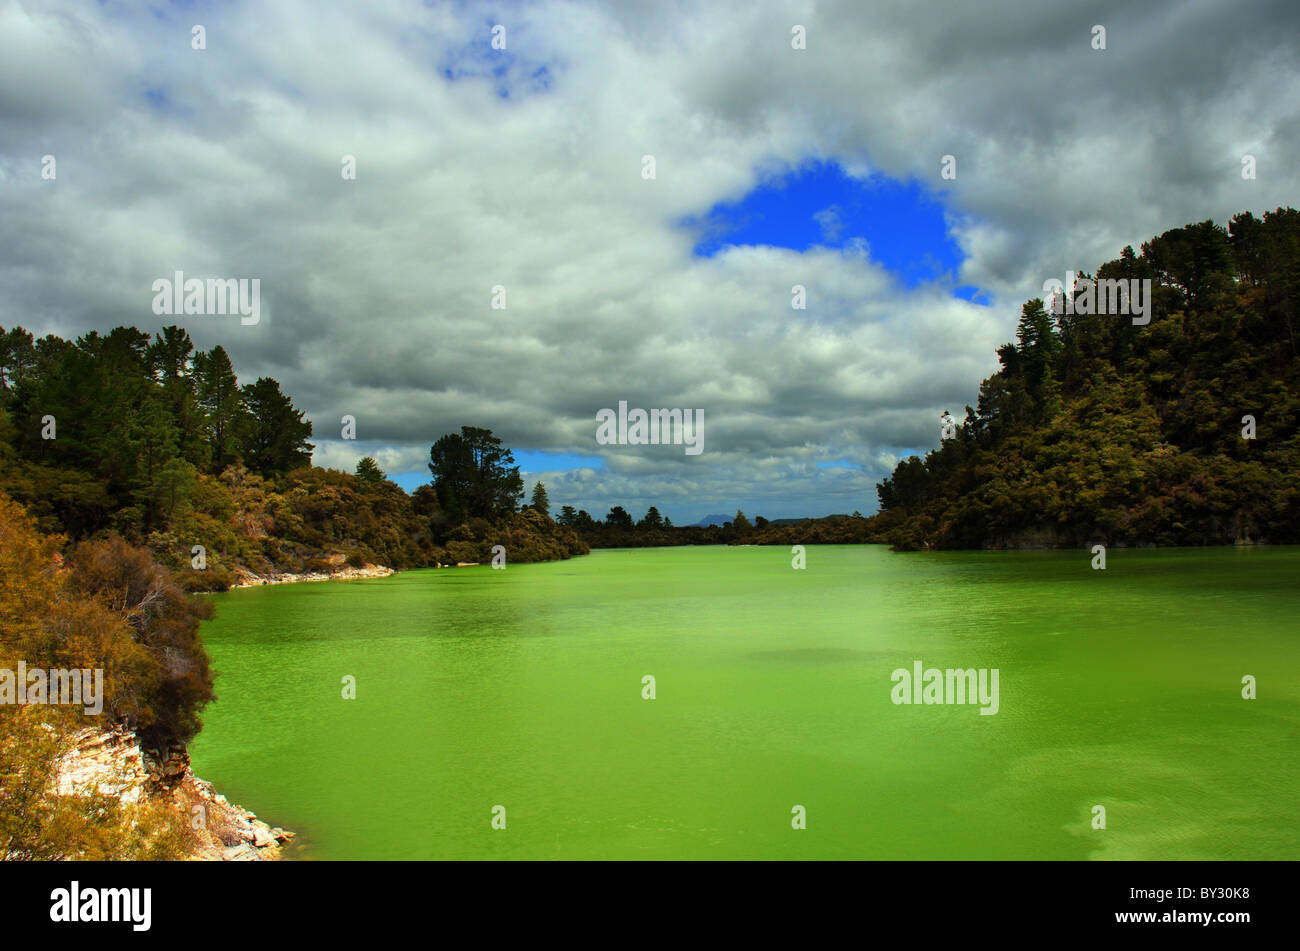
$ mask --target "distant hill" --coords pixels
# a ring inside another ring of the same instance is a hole
[[[703,527],[720,526],[732,520],[733,516],[722,514],[712,514],[693,524],[693,527]]]
[[[719,526],[731,521],[735,517],[730,515],[709,515],[689,527],[704,527]],[[774,526],[784,526],[804,524],[815,520],[814,517],[795,517],[793,518],[783,518],[767,520],[767,524]],[[847,515],[829,515],[824,518],[847,518]]]

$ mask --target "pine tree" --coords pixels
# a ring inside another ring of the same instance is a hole
[[[366,456],[357,462],[355,469],[355,475],[368,484],[380,484],[386,479],[386,475],[373,457]]]
[[[278,381],[264,376],[241,390],[243,405],[248,417],[242,445],[245,462],[250,468],[264,475],[286,472],[310,464],[313,445],[306,441],[312,434],[312,425],[281,390]]]
[[[543,515],[549,515],[549,501],[547,493],[543,483],[538,481],[534,487],[531,498],[531,503],[532,507]]]
[[[228,355],[220,345],[208,353],[196,353],[193,363],[197,400],[203,415],[203,426],[208,446],[210,471],[219,472],[238,459],[237,439],[244,415],[238,382]]]

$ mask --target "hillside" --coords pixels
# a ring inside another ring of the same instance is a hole
[[[976,408],[969,407],[955,435],[922,458],[906,457],[878,487],[881,512],[871,520],[869,535],[902,548],[1061,547],[1098,543],[1121,545],[1197,545],[1300,542],[1300,372],[1296,336],[1297,298],[1300,293],[1300,212],[1288,207],[1257,218],[1245,212],[1224,228],[1209,220],[1167,232],[1099,267],[1096,278],[1152,281],[1152,319],[1145,325],[1127,316],[1074,312],[1034,298],[1023,306],[1016,340],[998,349],[1001,369],[981,384]]]
[[[269,376],[241,386],[223,347],[197,352],[185,330],[170,325],[154,336],[126,326],[68,341],[52,335],[37,339],[20,327],[0,331],[0,489],[22,504],[41,530],[76,540],[117,537],[145,546],[190,590],[220,590],[249,577],[332,572],[371,565],[400,569],[477,560],[495,544],[506,544],[511,563],[572,557],[589,550],[573,531],[558,526],[544,514],[517,511],[522,485],[510,454],[489,431],[470,427],[437,440],[440,474],[410,497],[367,456],[353,474],[311,466],[313,425]],[[464,460],[443,450],[464,451],[468,439],[500,460],[484,486],[463,477]]]

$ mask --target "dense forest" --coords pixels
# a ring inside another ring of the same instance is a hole
[[[1098,268],[1097,279],[1150,279],[1155,301],[1149,325],[1122,316],[1076,313],[1034,298],[1023,306],[1015,339],[998,350],[1000,370],[983,382],[959,429],[923,458],[906,457],[878,487],[880,510],[858,540],[884,540],[901,549],[1086,545],[1194,545],[1300,541],[1300,362],[1297,358],[1297,306],[1300,301],[1300,213],[1290,207],[1263,215],[1239,214],[1224,228],[1209,220],[1168,231]]]
[[[187,333],[171,325],[155,336],[125,326],[67,341],[53,335],[37,339],[21,328],[0,331],[0,489],[25,507],[41,530],[77,540],[115,536],[148,548],[191,590],[220,590],[249,575],[329,570],[345,565],[379,564],[399,569],[488,559],[493,544],[505,544],[511,562],[564,558],[587,551],[576,535],[534,510],[518,508],[523,487],[510,453],[488,430],[469,427],[440,439],[431,448],[431,484],[408,496],[367,456],[353,474],[311,466],[312,425],[272,377],[241,386],[224,348],[196,351]]]

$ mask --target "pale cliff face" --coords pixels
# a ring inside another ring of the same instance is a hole
[[[178,747],[162,755],[144,750],[135,734],[123,729],[93,728],[80,731],[74,737],[74,745],[59,761],[55,788],[58,796],[96,794],[118,798],[125,806],[137,806],[147,802],[160,802],[178,811],[195,836],[191,858],[195,860],[260,861],[280,859],[282,846],[294,837],[294,833],[272,827],[216,792],[212,785],[192,775],[186,750]]]

